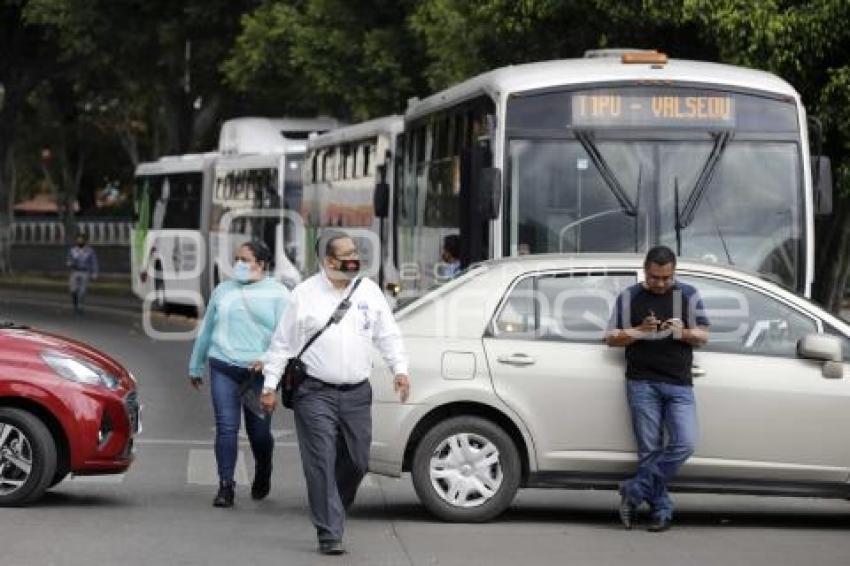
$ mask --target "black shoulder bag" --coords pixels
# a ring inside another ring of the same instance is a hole
[[[354,283],[352,288],[347,295],[339,304],[325,325],[312,336],[301,349],[297,356],[288,360],[281,379],[278,385],[282,406],[292,409],[295,392],[307,376],[306,365],[300,360],[303,354],[329,327],[340,322],[351,306],[350,300],[363,278],[358,278]]]

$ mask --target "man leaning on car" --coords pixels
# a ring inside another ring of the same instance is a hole
[[[620,519],[627,529],[632,528],[637,508],[645,501],[649,504],[652,517],[649,531],[660,532],[669,529],[672,519],[673,503],[667,491],[667,484],[694,451],[698,434],[697,415],[692,383],[693,348],[707,343],[709,324],[702,301],[696,289],[675,279],[676,256],[672,250],[663,245],[649,250],[644,263],[645,281],[627,288],[617,299],[606,338],[607,345],[615,347],[625,347],[627,396],[638,450],[639,462],[636,474],[621,485]],[[667,433],[667,444],[663,442],[665,429]]]

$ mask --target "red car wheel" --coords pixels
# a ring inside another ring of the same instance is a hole
[[[49,486],[54,477],[57,463],[57,453],[55,443],[47,427],[36,417],[30,413],[16,408],[0,408],[0,507],[22,505],[38,499]]]

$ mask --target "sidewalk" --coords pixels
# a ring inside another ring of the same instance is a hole
[[[7,304],[18,305],[30,305],[40,307],[51,307],[66,310],[70,313],[73,309],[69,296],[65,293],[58,293],[49,289],[39,288],[29,289],[13,288],[0,285],[0,319],[4,310],[3,305]],[[141,301],[133,297],[120,297],[105,295],[87,295],[85,302],[85,310],[90,313],[97,314],[115,315],[123,318],[132,318],[140,316],[142,310]]]
[[[6,275],[0,275],[0,291],[7,289],[13,289],[40,292],[50,292],[67,295],[68,291],[68,274],[62,273],[47,273],[22,271]],[[88,287],[88,294],[92,297],[97,296],[122,298],[127,299],[134,299],[128,274],[112,274],[106,273],[99,276],[97,280],[90,281]]]

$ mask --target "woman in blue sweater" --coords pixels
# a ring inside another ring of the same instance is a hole
[[[213,291],[195,342],[189,366],[190,383],[198,390],[203,383],[204,365],[209,362],[212,399],[216,424],[215,452],[220,483],[213,505],[217,507],[232,507],[234,502],[234,475],[238,449],[238,434],[241,420],[240,409],[242,404],[240,386],[251,380],[251,386],[259,395],[263,382],[258,373],[262,367],[262,359],[284,310],[290,303],[289,292],[285,287],[266,275],[271,259],[270,249],[261,241],[253,241],[240,246],[234,267],[234,279],[222,283]],[[246,407],[244,413],[246,428],[255,462],[255,474],[251,489],[252,499],[263,499],[269,493],[274,442],[271,433],[271,414],[260,416]]]

